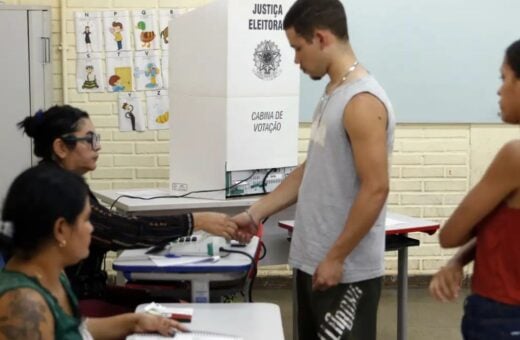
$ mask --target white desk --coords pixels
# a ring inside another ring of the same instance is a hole
[[[162,214],[166,211],[174,210],[175,211],[184,210],[201,209],[206,210],[210,209],[231,208],[242,208],[247,207],[257,200],[259,196],[246,196],[248,197],[232,198],[223,200],[185,197],[181,198],[160,198],[148,200],[133,199],[124,197],[116,202],[115,207],[128,213],[137,214],[141,213],[145,214],[149,214],[153,212],[157,212]],[[147,197],[146,193],[155,196],[164,196],[169,195],[168,189],[159,189],[154,189],[117,190],[104,190],[93,192],[99,199],[108,204],[112,204],[115,199],[124,194],[130,195]]]
[[[126,198],[122,198],[115,203],[114,207],[120,211],[130,215],[144,215],[153,216],[191,212],[212,211],[222,212],[232,216],[235,214],[242,212],[262,196],[246,196],[248,197],[234,198],[223,200],[192,198],[164,198],[149,200],[142,200]],[[266,265],[283,264],[287,263],[288,251],[286,237],[286,232],[277,227],[278,220],[286,220],[294,218],[294,206],[286,209],[270,217],[264,225],[265,226],[262,240],[267,249],[267,254],[262,260],[262,265]],[[159,195],[169,195],[167,189],[156,189],[116,190],[105,190],[93,192],[97,198],[105,204],[110,205],[122,194],[133,194],[140,196],[147,192]]]
[[[406,234],[412,232],[426,232],[432,234],[439,228],[439,223],[388,212],[387,216],[391,219],[400,220],[401,224],[393,224],[387,228],[387,250],[398,250],[398,315],[397,340],[406,340],[406,324],[407,320],[406,309],[408,286],[408,246],[419,245],[419,240],[409,239]],[[125,198],[120,199],[115,205],[116,208],[129,214],[152,215],[208,210],[225,212],[231,215],[242,211],[257,200],[258,196],[221,200],[200,199],[188,198],[166,198],[147,201]],[[280,228],[276,227],[279,221],[291,221],[294,217],[294,206],[270,217],[265,226],[263,240],[266,245],[267,251],[266,259],[262,259],[262,264],[287,264],[288,250],[286,232],[282,233]],[[94,193],[99,199],[109,205],[123,193],[139,193],[143,190],[102,190]],[[166,189],[162,189],[162,193],[167,194]]]
[[[194,330],[229,334],[243,337],[244,340],[284,340],[280,309],[277,305],[269,303],[224,303],[202,304],[166,304],[162,304],[167,307],[186,308],[193,308],[193,315],[190,323],[185,324],[188,328]],[[136,311],[142,311],[145,305],[141,305],[137,307]],[[132,338],[137,340],[140,338],[134,335]]]
[[[407,311],[408,289],[408,247],[413,246],[417,246],[421,243],[418,240],[407,237],[407,234],[411,232],[424,232],[429,234],[433,234],[439,229],[440,225],[435,222],[411,217],[391,212],[387,212],[386,225],[386,251],[398,251],[398,286],[397,321],[397,340],[407,340]],[[291,236],[294,226],[294,220],[285,220],[278,223],[280,227],[287,230]],[[293,334],[297,334],[297,329],[295,321],[293,324]]]
[[[117,271],[122,272],[126,279],[130,281],[191,281],[191,297],[193,302],[209,302],[210,296],[210,282],[221,282],[237,280],[244,278],[251,267],[251,261],[247,256],[240,254],[232,253],[216,262],[206,262],[158,267],[145,253],[149,248],[126,250],[121,253],[113,263],[113,269]],[[259,244],[259,239],[255,236],[247,246],[243,248],[229,248],[233,250],[242,251],[248,254],[254,258]],[[244,289],[246,289],[245,294],[246,300],[249,295],[247,281]]]

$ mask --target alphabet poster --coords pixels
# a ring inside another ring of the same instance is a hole
[[[133,71],[132,52],[106,52],[107,68],[106,76],[108,85],[107,87],[109,92],[124,92],[133,91]]]
[[[171,20],[180,15],[185,11],[182,9],[171,9],[167,10],[160,10],[159,15],[159,26],[161,45],[162,50],[168,50],[169,38],[169,32],[168,25]]]
[[[153,9],[144,9],[142,10],[136,10],[132,12],[133,26],[134,32],[135,50],[159,49],[158,37],[159,35],[157,24],[157,11]]]
[[[169,105],[169,98],[166,91],[150,91],[146,93],[148,125],[148,129],[153,130],[168,129],[169,127],[170,114]]]
[[[103,42],[101,16],[101,12],[75,12],[75,23],[76,49],[78,53],[93,52],[99,52],[103,50]]]
[[[91,53],[77,53],[76,70],[76,79],[77,89],[79,93],[88,92],[105,92],[104,78],[101,53],[97,52]]]
[[[123,93],[119,94],[118,103],[119,125],[120,131],[124,132],[129,131],[145,131],[145,125],[144,116],[142,112],[140,100],[137,94],[132,92],[127,93]]]
[[[136,90],[145,90],[162,89],[162,72],[160,60],[159,51],[148,50],[150,51],[135,51],[135,65],[134,74],[136,85]]]
[[[144,131],[146,124],[151,129],[169,129],[169,102],[166,90],[169,85],[168,60],[169,41],[169,23],[177,17],[193,9],[191,8],[160,9],[150,8],[148,9],[111,9],[96,11],[78,11],[74,13],[74,23],[76,43],[76,87],[78,93],[109,92],[119,92],[118,105],[120,131]],[[139,94],[133,91],[146,91],[147,109],[136,99]]]
[[[131,44],[131,32],[132,32],[129,13],[128,11],[104,11],[103,14],[104,23],[105,51],[129,51],[132,49]]]
[[[161,63],[163,78],[162,76],[163,84],[163,88],[168,90],[169,86],[169,64],[168,51],[166,50],[167,51],[162,51]]]

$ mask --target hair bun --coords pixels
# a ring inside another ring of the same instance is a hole
[[[43,110],[40,109],[35,113],[34,118],[37,124],[41,124],[43,121],[45,117],[44,118],[44,114]]]
[[[18,128],[22,129],[25,134],[33,139],[37,135],[42,126],[45,119],[45,115],[44,111],[40,109],[33,116],[29,116],[25,118],[17,124]]]

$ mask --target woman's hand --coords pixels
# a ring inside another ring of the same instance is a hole
[[[134,333],[144,333],[157,332],[164,336],[173,336],[176,331],[187,331],[187,328],[182,325],[177,321],[167,318],[160,316],[150,314],[146,313],[137,313],[137,319],[135,324]]]
[[[193,214],[195,230],[203,230],[209,233],[217,236],[221,236],[229,240],[235,238],[235,234],[238,228],[235,222],[230,219],[228,215],[222,213],[210,212],[202,212]]]
[[[110,317],[92,318],[88,318],[86,325],[89,331],[94,339],[119,339],[135,333],[159,333],[165,336],[173,336],[176,331],[189,331],[177,321],[160,316],[144,313],[126,313]]]
[[[463,266],[459,263],[455,261],[449,261],[446,266],[441,267],[437,273],[433,277],[430,283],[429,289],[432,296],[438,300],[444,302],[451,301],[458,298],[461,287],[463,276]]]

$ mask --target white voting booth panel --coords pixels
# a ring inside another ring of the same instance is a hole
[[[248,0],[217,0],[181,16],[170,22],[170,50],[169,54],[171,129],[170,168],[170,181],[172,193],[178,195],[197,190],[220,189],[226,187],[226,173],[237,171],[291,167],[297,165],[299,81],[299,69],[293,62],[294,54],[287,40],[282,25],[284,15],[293,0],[274,0],[261,4]],[[225,191],[189,196],[221,199],[225,198]]]

